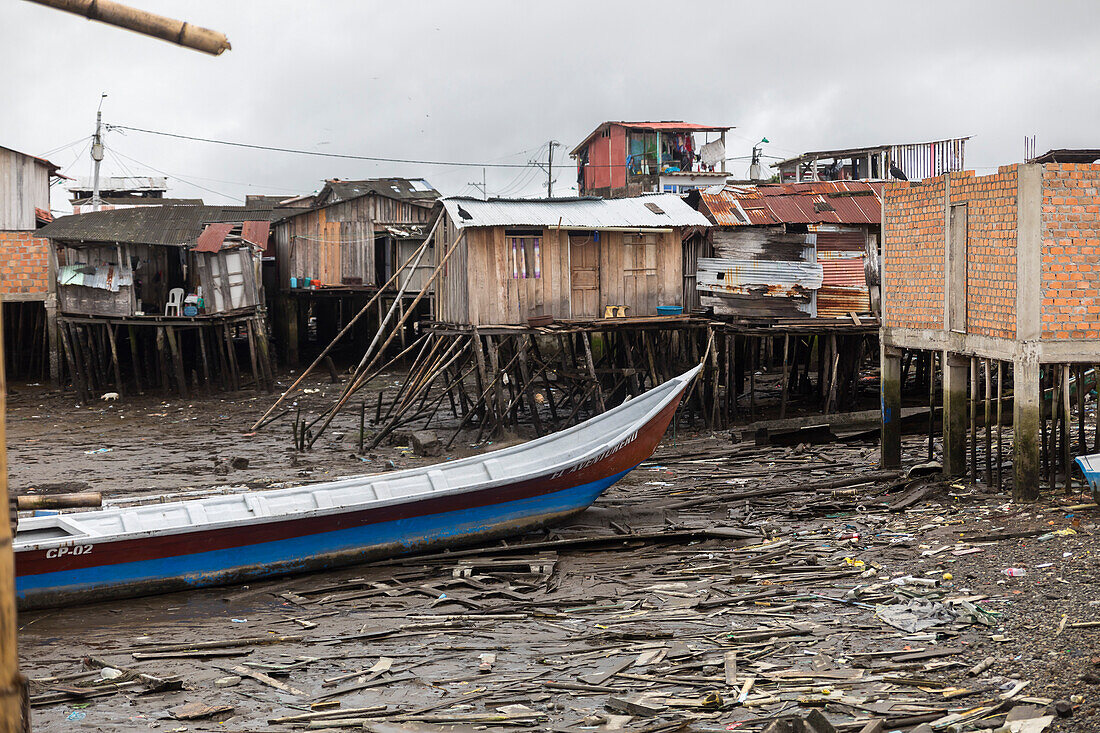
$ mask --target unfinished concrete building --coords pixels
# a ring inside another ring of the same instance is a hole
[[[885,187],[883,212],[882,421],[882,462],[892,468],[901,461],[901,400],[925,389],[933,407],[942,402],[943,472],[997,485],[1010,455],[1001,428],[1012,424],[1011,455],[1016,500],[1034,500],[1042,487],[1073,483],[1072,455],[1097,449],[1098,431],[1086,421],[1085,397],[1100,357],[1100,167],[1089,162],[1006,165],[990,176],[958,171],[917,182],[892,182]],[[933,434],[929,423],[930,454]]]

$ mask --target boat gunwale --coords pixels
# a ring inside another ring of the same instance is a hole
[[[612,447],[650,423],[680,394],[701,369],[700,365],[642,394],[629,398],[619,405],[572,427],[498,451],[472,456],[442,465],[452,468],[465,464],[471,465],[520,453],[549,444],[591,428],[633,404],[656,397],[660,390],[667,387],[670,393],[662,396],[652,408],[612,436],[575,458],[541,467],[523,474],[421,493],[370,499],[362,502],[214,522],[190,523],[175,526],[105,534],[91,533],[81,527],[81,534],[44,539],[33,543],[19,544],[17,532],[13,545],[16,554],[34,552],[75,545],[115,542],[154,536],[169,536],[237,527],[243,528],[257,525],[344,514],[491,489],[532,480],[576,466]],[[403,478],[438,470],[439,462],[400,471],[360,475],[332,481],[263,491],[243,492],[237,496],[257,495],[262,496],[280,492],[346,487],[354,482],[382,477]],[[93,512],[80,512],[28,519],[25,531],[56,528],[58,521],[65,520],[74,525],[71,518],[86,514],[97,514],[98,510]],[[167,509],[204,501],[214,497],[193,499],[150,505]],[[108,510],[121,513],[130,507]],[[37,527],[35,519],[45,520]]]

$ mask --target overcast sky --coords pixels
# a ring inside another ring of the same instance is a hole
[[[1097,39],[1100,2],[1072,2],[709,2],[431,2],[231,0],[129,0],[130,4],[225,32],[234,48],[217,58],[19,0],[0,0],[0,145],[50,158],[75,177],[91,173],[86,148],[102,91],[105,122],[210,138],[336,153],[463,162],[525,164],[534,157],[545,160],[548,140],[560,141],[556,196],[575,190],[575,172],[566,153],[603,120],[671,119],[735,126],[726,142],[729,156],[747,156],[758,139],[768,137],[765,154],[784,157],[808,150],[918,141],[968,135],[967,167],[984,171],[1022,159],[1024,135],[1037,134],[1039,151],[1059,147],[1100,147],[1100,43]],[[247,193],[293,194],[315,191],[327,177],[423,176],[443,192],[475,194],[483,169],[338,160],[238,149],[111,130],[104,175],[170,175],[172,196],[200,196],[210,203],[239,203]],[[495,168],[487,172],[489,195],[537,195],[545,190],[546,174],[537,168]],[[54,209],[65,210],[66,192],[54,189]],[[748,159],[730,162],[731,173],[744,176]]]

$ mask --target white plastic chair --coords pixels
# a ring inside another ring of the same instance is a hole
[[[181,315],[181,309],[185,292],[183,288],[172,288],[168,294],[168,301],[165,307],[165,316],[175,315],[177,317]]]

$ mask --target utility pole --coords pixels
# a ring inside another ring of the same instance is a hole
[[[548,176],[547,185],[547,198],[552,198],[552,193],[553,175],[552,171],[553,157],[553,152],[555,147],[561,145],[556,141],[550,140],[548,147],[548,157],[547,172]]]
[[[467,186],[468,185],[472,186],[476,189],[480,190],[482,194],[484,200],[488,200],[487,189],[486,168],[483,168],[483,179],[481,183],[473,182],[468,182]]]
[[[752,148],[752,156],[749,174],[750,180],[763,180],[763,173],[760,159],[762,151],[762,145],[770,141],[765,137],[757,144]]]
[[[100,194],[100,164],[104,157],[104,150],[101,133],[102,121],[102,103],[107,94],[103,92],[97,112],[97,118],[96,127],[91,148],[91,157],[94,164],[92,197],[89,203],[91,211],[99,211],[102,205]]]

